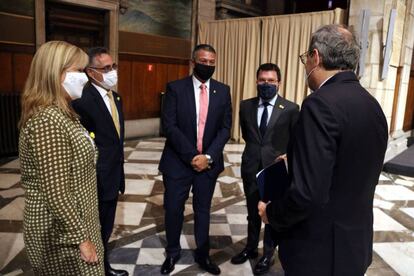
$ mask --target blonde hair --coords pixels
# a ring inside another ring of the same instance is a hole
[[[64,113],[72,119],[76,118],[76,114],[73,110],[68,102],[66,92],[62,85],[62,74],[70,67],[74,65],[78,65],[85,68],[88,63],[88,57],[84,51],[73,45],[63,41],[51,41],[42,45],[37,51],[32,61],[21,99],[22,110],[19,125],[21,129],[25,124],[35,113],[44,108],[52,105],[56,106]]]

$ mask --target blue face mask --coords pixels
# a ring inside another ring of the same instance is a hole
[[[265,83],[263,84],[257,84],[257,87],[258,95],[262,100],[267,101],[271,100],[276,95],[278,91],[278,86]]]

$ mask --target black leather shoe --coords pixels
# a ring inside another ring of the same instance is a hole
[[[120,270],[114,269],[110,267],[110,268],[106,270],[106,276],[128,276],[129,274],[128,272],[124,270]]]
[[[172,272],[175,268],[175,263],[179,260],[180,256],[176,256],[178,257],[167,257],[161,267],[161,274],[168,274]]]
[[[204,259],[196,259],[196,262],[199,264],[200,268],[214,275],[219,275],[221,272],[220,268],[215,264],[213,263],[209,257],[208,257]]]
[[[249,250],[245,248],[245,249],[235,256],[231,258],[231,263],[236,264],[241,264],[248,260],[249,259],[255,258],[258,256],[258,252],[254,250]]]
[[[272,265],[273,265],[274,261],[271,256],[263,256],[255,266],[253,271],[255,275],[259,275],[267,273]]]

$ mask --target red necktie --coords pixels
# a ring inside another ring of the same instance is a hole
[[[203,141],[203,136],[207,117],[208,109],[208,98],[206,86],[205,84],[201,84],[200,87],[199,108],[199,119],[198,124],[197,145],[197,150],[201,153],[202,153],[203,147],[202,143]]]

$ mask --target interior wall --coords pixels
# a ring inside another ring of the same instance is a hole
[[[360,29],[360,18],[363,9],[369,9],[370,13],[369,34],[368,32],[369,45],[365,59],[365,71],[360,80],[361,84],[376,98],[381,105],[386,116],[389,127],[394,126],[393,134],[398,136],[402,129],[407,94],[413,42],[414,31],[413,16],[413,0],[352,0],[350,5],[349,18],[349,25],[358,33]],[[381,76],[383,60],[383,53],[388,27],[390,8],[398,8],[399,13],[394,31],[392,60],[388,69],[388,76],[382,81]],[[397,79],[397,74],[400,69],[401,75],[399,78],[399,83],[396,83]],[[396,108],[393,116],[394,99]]]

